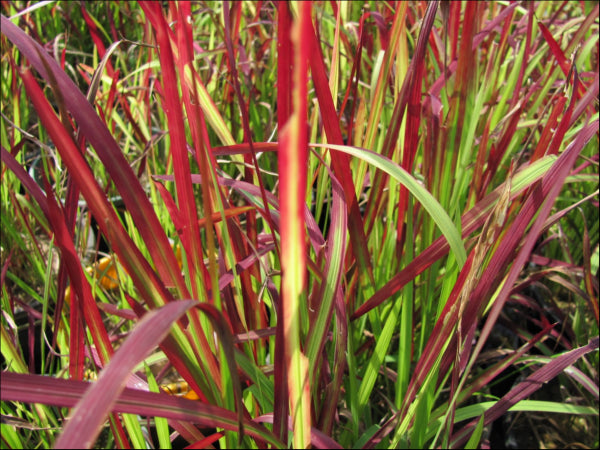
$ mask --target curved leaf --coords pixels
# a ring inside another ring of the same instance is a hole
[[[466,260],[466,251],[461,238],[461,234],[452,221],[446,212],[435,198],[413,177],[407,172],[388,158],[372,151],[365,149],[356,147],[330,144],[309,144],[313,147],[322,147],[343,152],[359,158],[373,165],[391,176],[406,187],[419,201],[432,217],[446,238],[453,252],[460,267],[463,266]]]

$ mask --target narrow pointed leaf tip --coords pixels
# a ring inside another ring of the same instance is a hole
[[[450,218],[447,213],[439,203],[417,180],[401,167],[386,157],[369,150],[357,147],[331,144],[309,144],[313,147],[318,147],[327,148],[345,153],[361,159],[371,164],[387,173],[403,185],[418,199],[434,220],[446,238],[453,252],[460,267],[466,262],[467,256],[466,250],[459,231]]]
[[[184,300],[170,303],[159,309],[148,312],[140,321],[101,374],[97,382],[93,384],[71,413],[70,418],[63,432],[56,443],[56,448],[91,448],[95,441],[108,414],[124,389],[130,373],[147,355],[154,348],[165,338],[174,322],[197,302],[193,300]]]

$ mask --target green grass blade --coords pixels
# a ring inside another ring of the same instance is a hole
[[[434,197],[407,172],[392,161],[385,157],[369,150],[355,147],[329,144],[325,145],[321,144],[311,144],[312,147],[321,147],[330,149],[340,151],[364,160],[387,173],[403,185],[420,201],[423,206],[429,213],[440,229],[442,233],[446,238],[461,268],[466,260],[466,251],[462,240],[461,235],[448,215]]]

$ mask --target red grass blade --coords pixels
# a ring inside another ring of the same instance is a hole
[[[84,5],[82,5],[81,10],[82,15],[87,25],[94,44],[98,50],[99,58],[103,60],[106,49],[102,40],[100,32],[93,18],[89,14],[86,9]],[[114,73],[114,69],[109,61],[107,64],[107,72],[111,78]]]
[[[277,66],[277,96],[278,106],[277,111],[278,129],[283,131],[292,113],[292,95],[293,91],[292,68],[293,45],[291,39],[292,18],[289,4],[285,2],[277,2],[277,47],[278,51]],[[287,366],[285,362],[285,333],[282,325],[284,321],[283,314],[283,308],[279,307],[277,311],[277,321],[275,345],[274,376],[274,411],[273,428],[276,435],[284,442],[288,442],[288,433],[287,420],[289,409],[289,398],[287,388]],[[279,143],[276,148],[279,149]]]
[[[127,413],[153,417],[158,416],[180,421],[196,423],[207,428],[219,427],[234,431],[238,429],[237,417],[234,412],[209,404],[168,395],[126,388],[117,397],[113,408],[114,412]],[[8,372],[2,375],[2,388],[0,395],[1,401],[17,401],[42,403],[62,407],[75,407],[90,387],[90,383],[27,374],[21,375]],[[244,428],[247,434],[256,438],[263,439],[275,448],[283,448],[287,447],[270,432],[255,421],[244,419]]]
[[[2,32],[25,56],[36,70],[49,82],[54,78],[59,89],[63,94],[65,105],[78,123],[80,131],[93,146],[105,166],[123,199],[147,246],[160,277],[166,284],[176,286],[181,296],[186,297],[187,289],[178,267],[174,253],[145,193],[114,139],[95,111],[93,107],[73,82],[43,48],[2,15],[1,20]],[[90,205],[94,203],[94,199],[86,197]],[[83,184],[91,182],[87,180]]]
[[[171,31],[161,10],[162,6],[155,2],[139,2],[154,29],[159,50],[158,52],[161,63],[162,85],[171,145],[170,153],[173,158],[173,167],[179,212],[178,216],[183,223],[183,228],[178,230],[181,236],[182,244],[186,251],[192,284],[193,297],[203,301],[207,299],[207,294],[205,286],[210,286],[210,277],[202,259],[203,253],[197,221],[198,217],[195,198],[190,178],[191,174],[186,139],[183,114],[179,95],[178,80],[175,70],[176,65],[171,47],[170,35]]]
[[[93,444],[100,431],[107,414],[111,411],[121,393],[125,388],[129,374],[138,363],[158,344],[166,337],[173,323],[197,302],[192,300],[169,303],[159,310],[148,312],[135,328],[115,354],[113,358],[101,374],[98,380],[86,393],[72,412],[69,420],[63,432],[56,443],[56,448],[90,448]]]
[[[349,156],[336,151],[331,158],[334,173],[343,186],[346,202],[349,207],[349,229],[353,252],[360,268],[361,284],[374,284],[371,261],[368,252],[367,243],[362,220],[355,192],[355,188],[350,169]],[[339,122],[331,94],[327,77],[327,71],[324,64],[319,43],[311,23],[306,35],[302,37],[311,43],[311,49],[309,53],[309,60],[313,82],[320,109],[326,135],[329,143],[339,145],[344,144]]]
[[[62,125],[31,74],[32,73],[28,71],[23,73],[22,78],[41,119],[62,156],[74,179],[86,199],[91,210],[97,219],[100,227],[115,245],[115,250],[126,269],[135,281],[139,289],[146,294],[148,300],[158,306],[167,299],[171,298],[169,293],[162,284],[122,227],[116,214],[102,190],[98,185],[89,167],[76,147],[67,131]],[[155,295],[162,291],[162,296]]]
[[[598,284],[598,280],[594,277],[591,266],[591,252],[588,228],[584,217],[584,231],[583,242],[584,264],[584,282],[586,291],[588,295],[587,297],[591,305],[591,309],[595,318],[597,326],[600,324],[599,313]]]
[[[421,98],[423,74],[425,67],[425,58],[426,46],[434,21],[438,4],[437,0],[428,4],[427,9],[419,35],[415,52],[413,56],[406,77],[401,93],[408,92],[406,96],[400,95],[394,109],[394,126],[389,129],[385,139],[383,154],[391,158],[397,141],[405,105],[407,117],[406,124],[406,133],[404,137],[404,151],[402,157],[401,167],[408,172],[412,173],[419,140],[419,125],[421,121]],[[404,224],[409,192],[405,186],[401,186],[399,196],[397,230],[397,236],[402,240]],[[380,173],[377,176],[382,177],[382,183],[387,183],[387,177]],[[407,92],[403,89],[407,85]],[[467,7],[467,11],[473,8]],[[463,31],[465,34],[466,26]],[[461,42],[465,42],[464,38]]]
[[[599,348],[599,338],[595,337],[586,345],[563,354],[537,370],[523,381],[514,387],[492,407],[485,414],[485,425],[489,424],[504,414],[513,405],[529,396],[543,385],[558,375],[584,355]],[[469,436],[473,431],[479,418],[468,424],[460,431],[455,434],[450,448],[460,448],[467,440]]]
[[[294,46],[293,103],[292,113],[281,132],[278,170],[280,185],[282,297],[281,305],[283,321],[276,326],[283,328],[285,344],[284,358],[288,369],[288,390],[290,409],[294,430],[293,438],[294,446],[305,448],[310,444],[310,380],[308,376],[308,363],[301,349],[300,334],[300,308],[305,308],[306,258],[304,210],[306,186],[308,149],[307,106],[308,61],[310,50],[308,43],[304,38],[310,31],[312,6],[310,2],[300,3],[300,17],[292,27],[291,36]]]
[[[66,261],[66,267],[75,290],[79,296],[79,301],[86,305],[83,311],[86,315],[86,321],[94,333],[95,342],[100,351],[103,362],[107,362],[112,354],[112,348],[106,331],[92,295],[91,290],[80,264],[74,245],[63,216],[54,200],[47,197],[41,200],[39,187],[34,187],[35,182],[21,169],[15,173],[21,174],[27,182],[25,183],[46,207],[43,207],[55,234],[57,242]],[[66,130],[59,121],[51,107],[46,100],[30,71],[25,71],[22,76],[26,89],[35,105],[41,120],[46,123],[57,147],[64,145],[69,146],[80,156]],[[74,303],[73,308],[80,308],[81,304]],[[11,159],[6,154],[7,160]]]

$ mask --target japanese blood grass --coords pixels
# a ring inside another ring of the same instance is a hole
[[[92,445],[108,413],[110,427],[95,444],[141,448],[156,444],[146,430],[153,417],[161,448],[170,446],[170,431],[195,447],[224,447],[468,447],[496,445],[489,430],[511,410],[578,416],[588,427],[584,445],[596,446],[598,391],[598,132],[597,5],[583,2],[432,2],[168,2],[46,3],[29,8],[18,2],[3,4],[2,27],[2,356],[3,446]],[[99,252],[86,250],[92,217],[108,247],[116,284],[88,269]],[[18,308],[52,326],[53,337],[17,341],[15,318]],[[197,402],[152,391],[169,379],[184,379],[199,398]],[[541,385],[557,379],[566,397],[547,398]],[[88,368],[103,369],[95,388],[80,380]],[[23,349],[43,348],[41,372]],[[35,148],[41,157],[35,178],[28,158]],[[522,378],[502,392],[497,387],[504,377]],[[121,198],[125,211],[116,211],[116,197]]]

